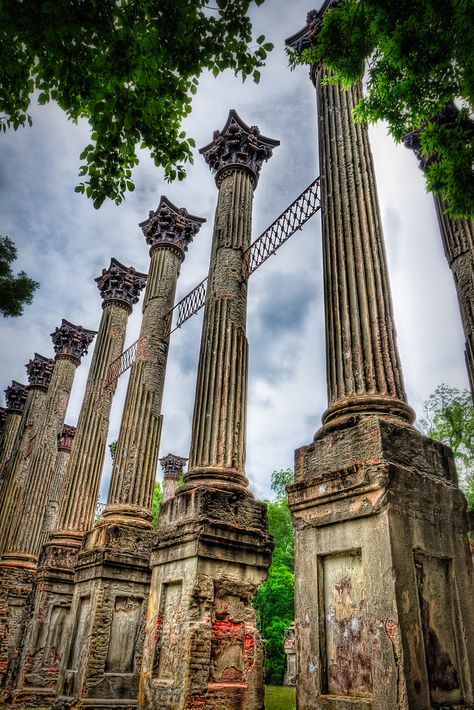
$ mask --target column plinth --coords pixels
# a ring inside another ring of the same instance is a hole
[[[466,502],[458,487],[454,460],[450,449],[421,435],[412,425],[414,415],[406,400],[396,344],[388,275],[367,126],[353,121],[352,110],[361,97],[360,83],[347,91],[323,83],[327,71],[317,64],[310,71],[317,92],[321,186],[324,290],[326,333],[328,408],[313,442],[295,452],[295,482],[287,488],[295,530],[295,616],[298,675],[296,683],[298,707],[307,708],[419,708],[473,704],[474,652],[474,609],[470,592],[473,574],[467,542]],[[316,41],[324,12],[337,3],[327,0],[320,11],[309,12],[306,27],[286,42],[297,52]]]

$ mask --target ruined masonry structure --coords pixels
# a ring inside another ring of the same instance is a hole
[[[13,380],[12,383],[5,391],[5,397],[7,406],[6,411],[4,428],[2,438],[2,447],[0,453],[0,482],[4,480],[5,472],[5,466],[10,459],[20,425],[21,419],[28,394],[28,390],[26,386]]]
[[[296,630],[298,665],[297,694],[299,710],[367,708],[374,710],[425,710],[432,707],[473,707],[474,631],[473,574],[468,545],[465,498],[458,488],[451,450],[422,436],[412,425],[413,415],[406,403],[392,317],[388,277],[372,161],[366,126],[353,123],[352,109],[361,96],[360,84],[348,91],[323,83],[325,68],[317,64],[310,69],[318,99],[327,354],[328,408],[312,443],[296,451],[296,482],[289,487],[289,500],[296,531]],[[297,51],[312,43],[318,31],[323,12],[332,2],[326,2],[321,11],[309,13],[306,27],[287,41]]]
[[[35,353],[34,358],[30,360],[26,366],[29,384],[26,393],[26,399],[21,419],[8,461],[4,465],[0,485],[0,508],[9,514],[0,516],[0,557],[4,550],[10,528],[11,521],[16,519],[15,508],[28,471],[28,465],[35,445],[38,428],[41,423],[46,395],[54,364],[52,360]]]
[[[165,502],[174,496],[178,487],[179,477],[184,467],[189,460],[170,453],[159,460],[164,474],[163,483],[163,493],[162,502]]]
[[[250,243],[253,194],[263,161],[268,160],[278,142],[262,136],[257,127],[249,127],[231,110],[223,131],[215,131],[213,141],[200,151],[214,174],[219,192],[216,212],[198,370],[189,467],[184,484],[173,497],[162,504],[151,561],[152,579],[138,704],[140,708],[167,710],[260,710],[263,706],[263,647],[256,626],[251,600],[259,583],[266,578],[272,547],[267,531],[266,508],[249,493],[244,466],[245,458],[247,369],[246,311],[247,291],[242,255]]]
[[[58,459],[54,484],[50,496],[48,519],[44,527],[43,542],[46,542],[39,560],[34,602],[34,611],[28,627],[15,702],[35,702],[42,705],[52,702],[57,688],[59,670],[63,662],[62,650],[64,634],[72,600],[75,563],[84,535],[93,523],[107,441],[110,414],[116,381],[105,387],[110,365],[119,356],[123,349],[129,316],[145,285],[146,276],[112,258],[109,267],[95,280],[102,298],[102,314],[73,445],[71,435],[63,431],[62,452]],[[68,446],[72,450],[69,457],[65,452]],[[52,530],[49,541],[45,536]]]
[[[472,397],[474,402],[474,221],[465,219],[455,219],[446,214],[447,205],[440,194],[434,194],[434,201],[444,249],[447,260],[453,275],[460,310],[461,320],[465,337],[465,358]],[[413,131],[403,138],[405,146],[413,150],[419,161],[420,167],[424,172],[429,162],[422,154],[418,131]],[[452,120],[452,113],[457,111],[456,107],[448,105],[444,113],[446,120]]]
[[[29,610],[29,599],[35,574],[45,514],[57,456],[57,444],[63,428],[65,415],[76,369],[95,335],[94,331],[85,330],[82,326],[76,326],[63,319],[61,326],[51,335],[56,356],[43,413],[43,425],[38,427],[37,439],[26,479],[0,564],[0,625],[4,633],[0,641],[0,700],[9,696],[16,679],[26,620]]]
[[[161,426],[161,410],[169,337],[164,317],[173,308],[178,275],[188,246],[205,220],[192,216],[162,197],[159,206],[141,226],[150,247],[151,260],[143,307],[143,316],[137,358],[131,372],[114,461],[111,484],[106,508],[98,525],[87,532],[78,558],[69,629],[64,650],[64,662],[60,680],[60,694],[55,707],[65,708],[74,703],[100,708],[132,707],[136,705],[146,611],[150,580],[149,559],[153,491],[156,473]]]

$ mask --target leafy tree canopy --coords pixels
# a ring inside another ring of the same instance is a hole
[[[252,48],[252,25],[247,14],[250,4],[261,5],[264,0],[215,0],[209,5],[206,0],[90,0],[1,0],[0,5],[0,126],[5,130],[10,127],[16,129],[32,121],[28,113],[33,92],[37,92],[40,105],[54,99],[71,120],[87,119],[91,128],[91,142],[82,150],[80,174],[86,179],[75,188],[91,198],[97,209],[107,196],[119,204],[127,190],[133,190],[132,169],[138,163],[137,148],[148,148],[156,165],[164,167],[167,180],[185,178],[184,162],[192,162],[192,148],[196,143],[181,130],[182,121],[191,111],[191,98],[196,92],[200,73],[207,69],[217,75],[228,67],[244,79],[250,75],[258,82],[260,75],[259,70],[273,46],[260,35]]]
[[[415,4],[408,0],[343,0],[325,13],[321,29],[315,40],[315,46],[304,50],[301,54],[290,53],[293,63],[310,63],[322,61],[331,73],[330,81],[341,84],[346,88],[362,79],[368,61],[366,95],[356,108],[356,119],[373,123],[380,119],[387,121],[390,133],[398,143],[411,131],[419,130],[422,151],[428,161],[426,179],[428,190],[442,193],[449,204],[452,216],[474,217],[474,122],[469,118],[474,108],[474,30],[472,0],[418,0]],[[456,117],[445,121],[443,111],[455,101],[461,108]]]
[[[285,488],[294,478],[293,470],[288,469],[272,473],[272,490],[277,496],[275,501],[267,503],[269,530],[274,539],[275,546],[267,580],[261,584],[254,599],[260,631],[266,643],[265,666],[266,684],[282,684],[286,661],[284,650],[284,632],[294,619],[294,533]]]
[[[453,451],[460,475],[460,482],[466,494],[469,508],[474,508],[474,408],[470,393],[467,391],[441,384],[436,389],[434,393],[430,395],[424,404],[423,410],[424,416],[419,422],[420,427],[426,435],[449,446]]]
[[[24,271],[21,271],[15,276],[11,269],[11,265],[17,257],[17,250],[13,241],[6,236],[0,236],[0,312],[5,316],[21,316],[23,312],[23,306],[32,302],[34,291],[38,288],[39,283],[30,278]]]

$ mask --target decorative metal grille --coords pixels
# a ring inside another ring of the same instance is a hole
[[[244,268],[244,275],[246,279],[273,254],[320,209],[320,180],[318,176],[305,190],[250,246],[243,254]],[[204,306],[208,279],[206,278],[174,306],[165,316],[165,328],[164,335],[168,336],[181,326]],[[141,340],[137,340],[118,358],[110,366],[109,375],[105,386],[109,386],[135,362]],[[173,314],[177,312],[176,322],[173,328]]]
[[[298,230],[321,208],[319,192],[320,178],[318,177],[308,187],[249,247],[243,254],[244,264],[244,272],[246,279],[271,256]]]
[[[116,359],[110,364],[107,378],[104,387],[107,387],[111,385],[126,371],[135,363],[138,352],[144,340],[145,339],[138,339]]]

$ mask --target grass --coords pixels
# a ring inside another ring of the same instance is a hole
[[[280,686],[266,686],[265,691],[265,710],[296,710],[295,688]]]

